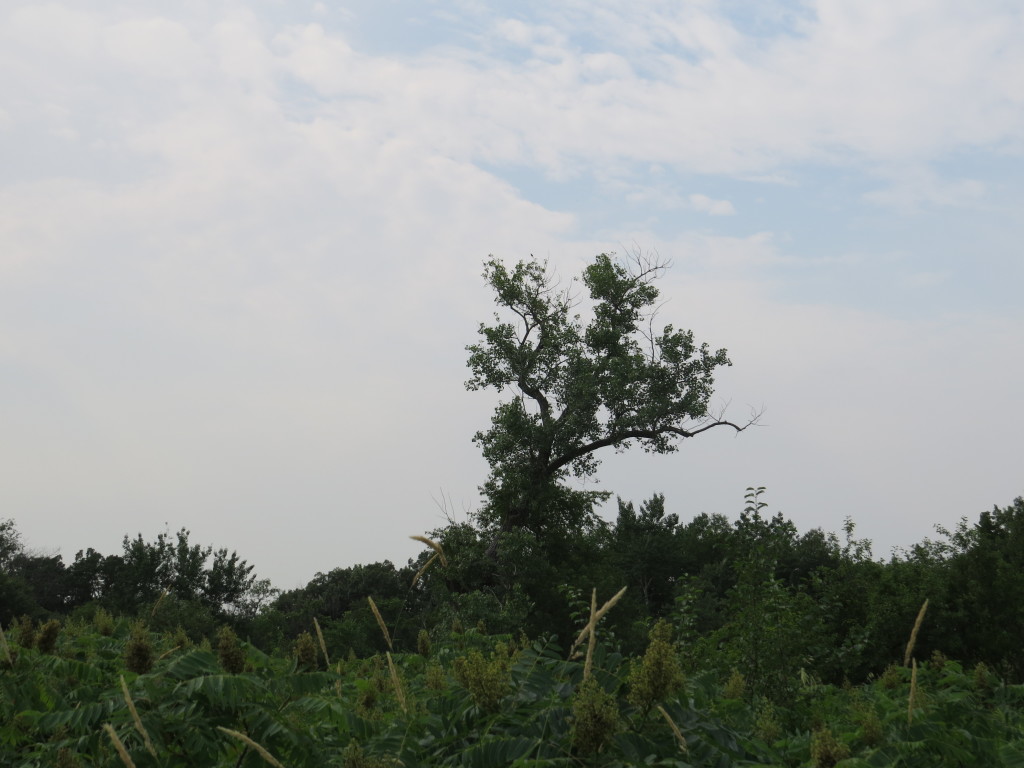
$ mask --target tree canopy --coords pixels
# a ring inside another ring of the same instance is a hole
[[[538,535],[579,526],[590,517],[594,503],[608,494],[571,490],[563,481],[593,475],[599,463],[597,453],[605,447],[620,451],[637,442],[648,452],[665,453],[677,450],[679,441],[723,425],[741,431],[751,424],[735,424],[710,411],[715,369],[731,364],[724,348],[712,352],[707,344],[697,344],[691,331],[655,325],[659,292],[654,284],[668,266],[663,261],[639,255],[624,260],[600,253],[582,273],[582,285],[589,297],[587,320],[582,319],[579,281],[562,285],[546,264],[533,258],[510,269],[493,256],[485,263],[484,279],[494,292],[498,308],[494,324],[480,324],[481,341],[467,347],[472,375],[466,386],[471,390],[490,388],[514,395],[496,407],[490,428],[474,435],[492,471],[482,490],[487,500],[480,519],[501,532],[524,528]]]

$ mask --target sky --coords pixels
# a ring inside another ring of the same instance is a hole
[[[570,277],[601,252],[656,254],[673,265],[660,282],[662,319],[729,353],[733,366],[717,375],[714,403],[736,421],[763,409],[759,425],[739,435],[712,429],[664,457],[634,451],[604,457],[596,486],[638,503],[657,492],[684,522],[702,512],[738,516],[747,487],[766,486],[765,501],[804,530],[838,531],[849,516],[880,558],[1024,493],[1024,301],[1024,7],[1016,0],[805,0],[658,0],[282,2],[278,1],[1,2],[0,19],[0,518],[13,518],[27,546],[71,560],[80,548],[118,554],[123,536],[190,529],[193,542],[233,548],[280,589],[302,586],[317,572],[387,559],[401,565],[423,547],[407,538],[472,516],[488,468],[470,438],[488,425],[495,394],[465,391],[467,346],[495,309],[481,269],[489,254],[511,263],[534,255]]]

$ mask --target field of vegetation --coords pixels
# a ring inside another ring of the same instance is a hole
[[[3,715],[0,736],[3,764],[26,766],[366,766],[744,766],[1024,766],[1024,686],[1006,684],[983,663],[968,671],[938,654],[919,666],[909,646],[910,665],[892,664],[874,681],[857,686],[824,684],[800,670],[772,696],[754,694],[738,668],[728,674],[689,669],[668,621],[654,624],[646,652],[628,659],[583,627],[578,653],[569,653],[554,640],[488,635],[476,629],[449,632],[436,640],[422,630],[417,649],[332,661],[319,630],[298,636],[292,656],[270,656],[241,641],[228,626],[196,646],[183,633],[151,633],[141,621],[116,621],[100,610],[90,622],[19,624],[3,650]]]

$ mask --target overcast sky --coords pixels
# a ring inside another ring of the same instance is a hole
[[[302,585],[318,571],[388,558],[400,564],[422,547],[408,539],[476,509],[487,469],[470,437],[488,423],[494,396],[464,391],[466,348],[494,307],[480,274],[488,253],[512,262],[535,253],[568,277],[599,252],[655,251],[674,265],[661,284],[664,319],[729,352],[734,365],[718,377],[716,402],[737,420],[764,406],[763,426],[737,436],[719,430],[687,442],[674,455],[610,454],[598,475],[601,486],[637,503],[659,491],[684,521],[701,512],[738,515],[746,486],[767,486],[766,501],[800,527],[838,531],[849,515],[880,557],[1024,493],[1024,301],[1024,8],[1018,0],[875,0],[457,1],[44,3],[3,0],[0,14],[0,518],[13,517],[29,546],[71,559],[83,547],[116,554],[123,535],[190,528],[194,541],[233,548],[282,589]]]

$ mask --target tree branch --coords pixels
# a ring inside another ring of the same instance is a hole
[[[692,437],[716,427],[725,426],[731,427],[738,433],[757,423],[762,413],[758,411],[747,423],[742,426],[728,420],[718,419],[692,429],[686,429],[674,426],[668,426],[657,429],[634,429],[615,433],[581,446],[557,458],[549,463],[546,468],[549,474],[553,474],[573,461],[602,448],[611,446],[630,439],[648,439],[652,440],[667,434],[671,434],[684,438]]]
[[[545,427],[550,427],[550,406],[549,402],[545,396],[538,388],[528,385],[524,376],[520,377],[517,383],[521,391],[535,401],[538,405],[542,421]]]

